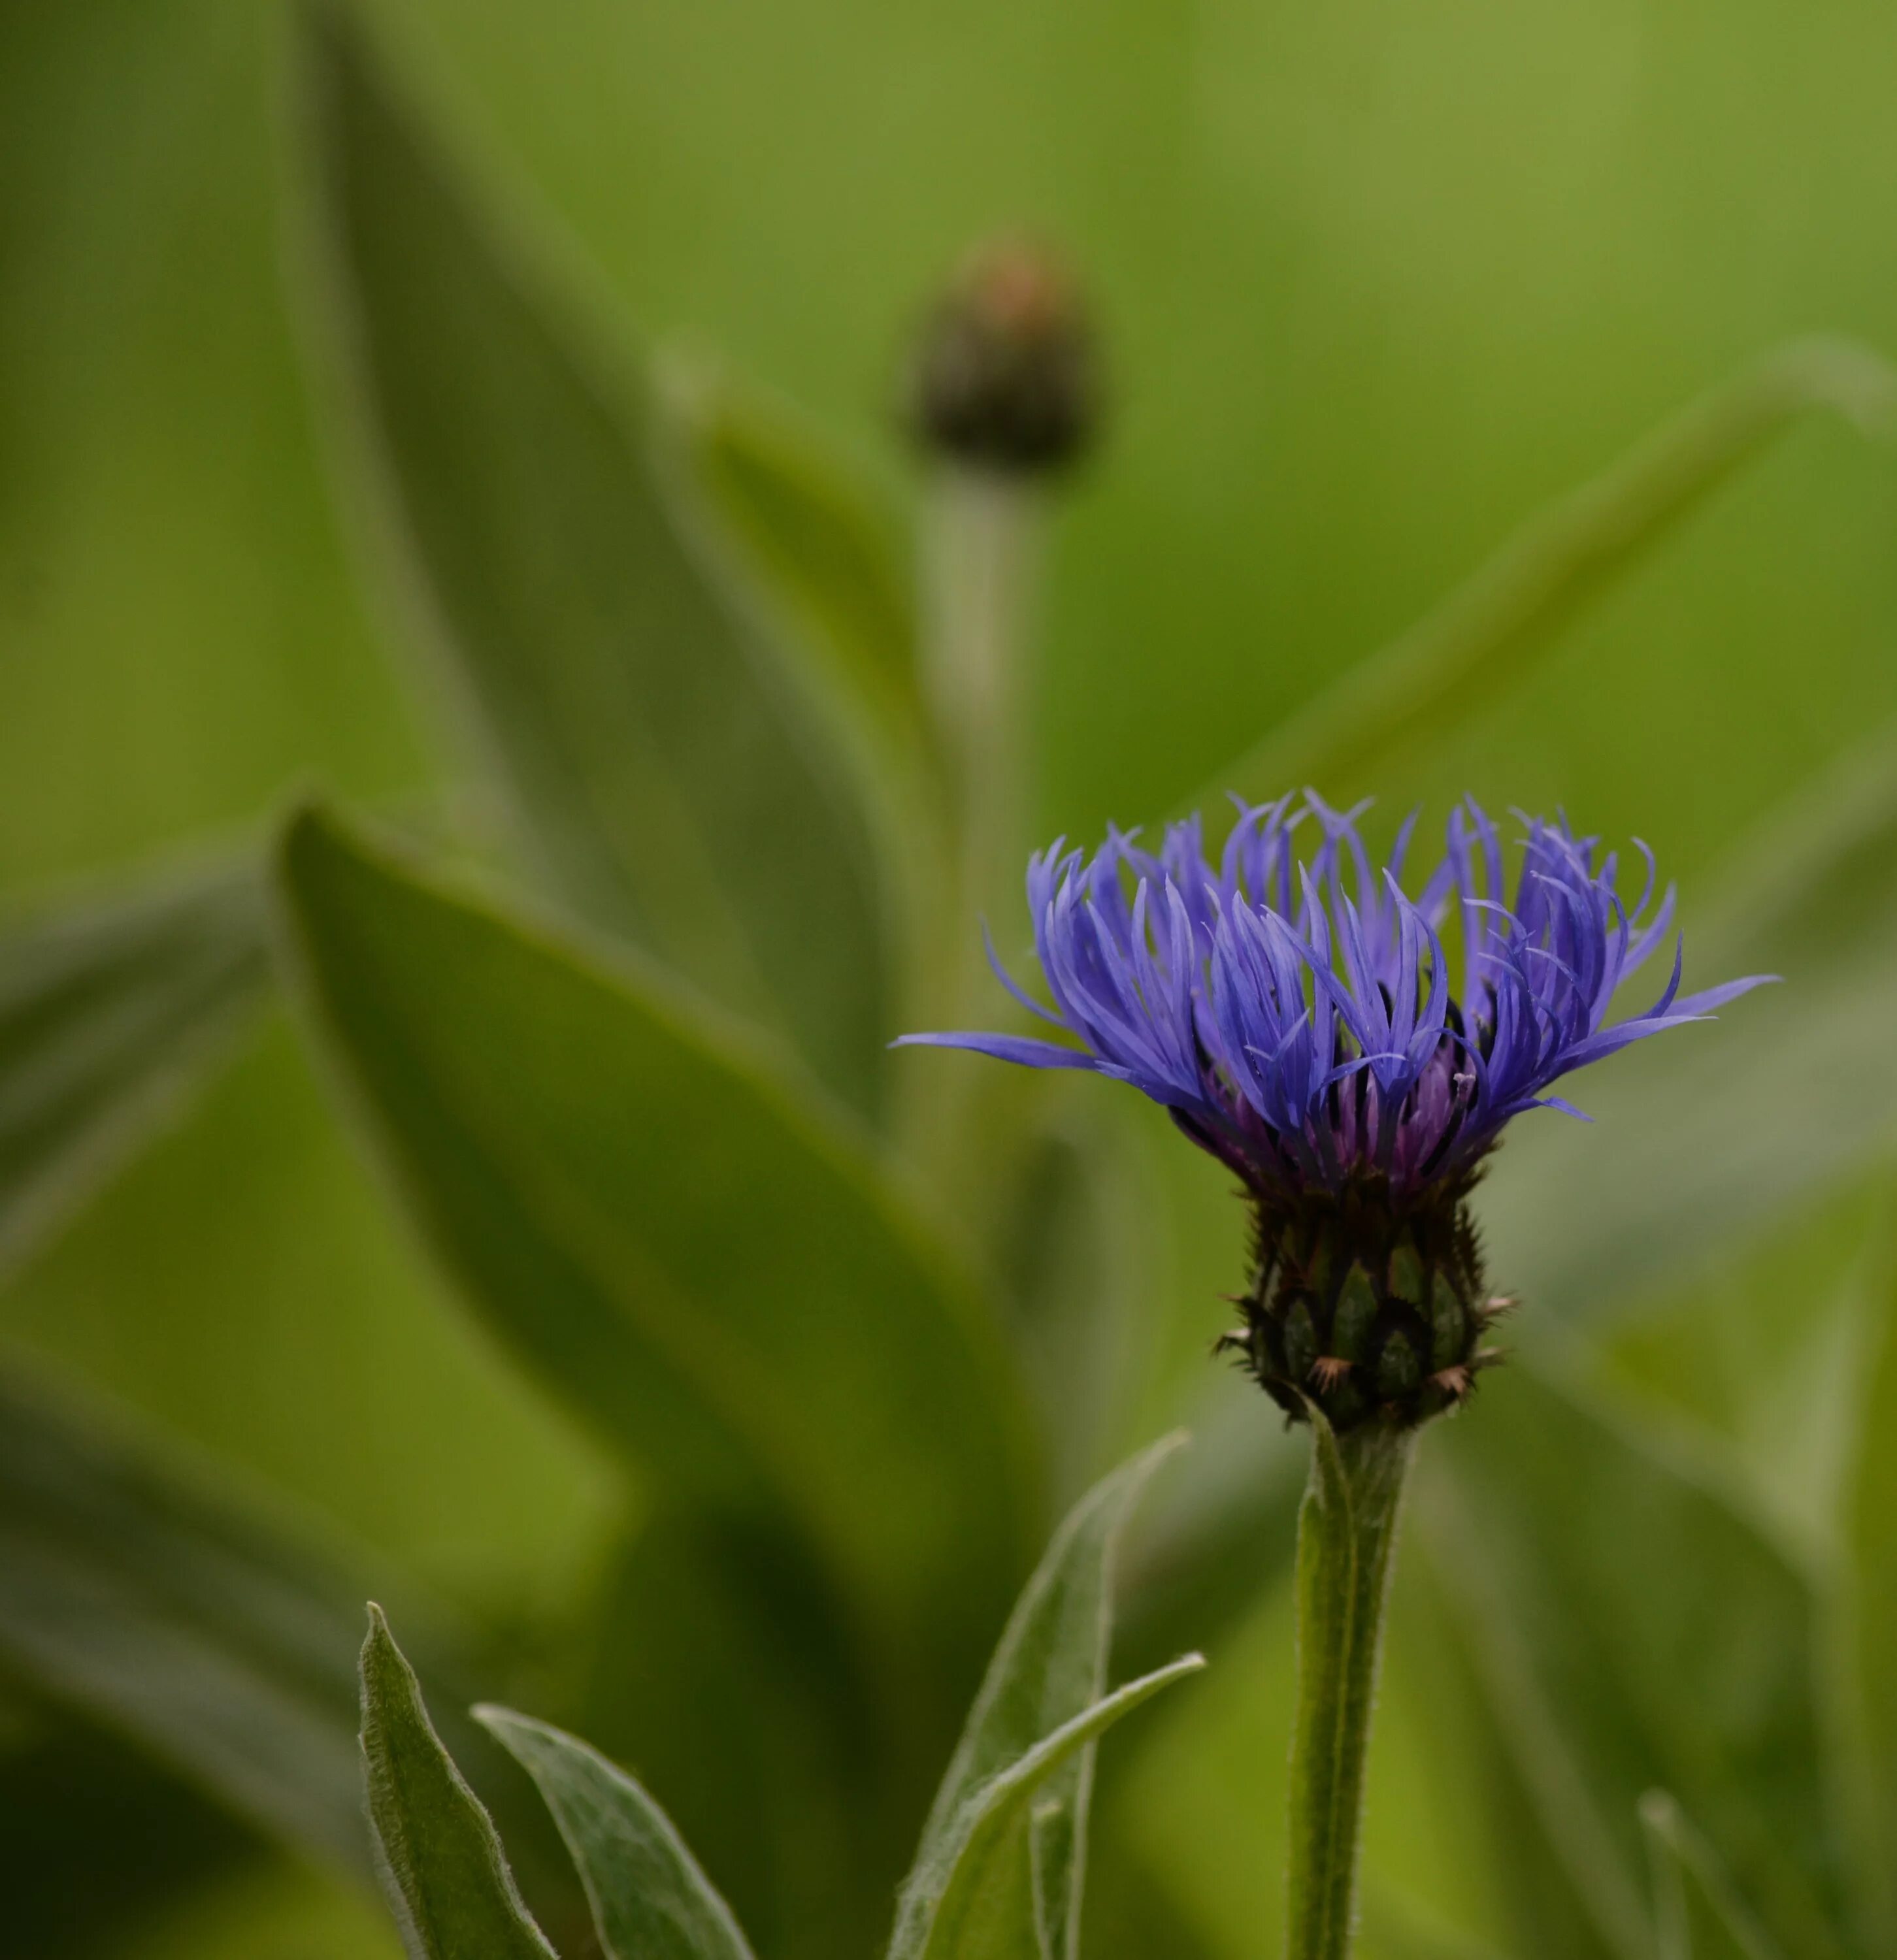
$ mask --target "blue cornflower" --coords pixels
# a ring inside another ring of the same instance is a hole
[[[1082,1045],[969,1032],[907,1036],[905,1042],[963,1048],[1029,1066],[1088,1070],[1129,1083],[1170,1110],[1180,1129],[1240,1176],[1259,1209],[1260,1271],[1241,1344],[1262,1379],[1295,1414],[1316,1391],[1345,1422],[1378,1405],[1414,1420],[1466,1392],[1488,1306],[1477,1300],[1480,1263],[1463,1201],[1504,1125],[1531,1107],[1579,1112],[1550,1089],[1562,1077],[1665,1028],[1699,1018],[1762,982],[1759,975],[1682,996],[1679,941],[1660,996],[1645,1012],[1609,1021],[1615,994],[1668,939],[1675,907],[1644,846],[1639,898],[1622,896],[1618,858],[1561,822],[1527,819],[1512,902],[1498,829],[1472,799],[1450,816],[1444,856],[1411,897],[1404,884],[1413,816],[1382,868],[1374,867],[1355,819],[1310,794],[1245,807],[1214,864],[1196,816],[1170,827],[1156,855],[1115,829],[1092,858],[1058,844],[1031,860],[1027,882],[1037,952],[1053,1007],[1037,1003],[995,961],[997,975],[1017,1001]],[[1453,989],[1440,932],[1453,918],[1459,929],[1461,985]]]

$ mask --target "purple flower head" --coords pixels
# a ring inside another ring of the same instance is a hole
[[[1197,817],[1171,826],[1157,855],[1116,830],[1093,856],[1055,845],[1031,861],[1026,882],[1036,949],[1053,1007],[1034,1001],[995,961],[997,975],[1018,1002],[1081,1045],[972,1032],[906,1036],[904,1042],[966,1048],[1029,1066],[1088,1070],[1129,1083],[1170,1109],[1182,1131],[1236,1171],[1262,1200],[1375,1180],[1399,1204],[1433,1188],[1463,1185],[1512,1116],[1541,1106],[1581,1114],[1550,1090],[1564,1076],[1664,1028],[1697,1019],[1762,982],[1760,975],[1682,995],[1680,944],[1673,941],[1670,975],[1650,1008],[1614,1022],[1607,1018],[1617,989],[1667,942],[1675,905],[1671,888],[1657,901],[1653,859],[1643,845],[1638,896],[1622,892],[1620,860],[1561,821],[1527,820],[1511,899],[1498,829],[1472,799],[1449,818],[1444,856],[1411,894],[1404,881],[1413,816],[1383,866],[1374,865],[1355,822],[1310,793],[1240,811],[1217,862],[1208,858]],[[1453,921],[1460,937],[1459,985],[1439,935]]]

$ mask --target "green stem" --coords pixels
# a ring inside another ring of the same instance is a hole
[[[947,752],[960,835],[960,870],[965,901],[985,911],[1001,898],[1018,902],[1024,783],[1023,727],[1042,517],[1039,487],[1021,478],[955,467],[943,469],[932,488],[925,525],[924,679]],[[1005,933],[1014,926],[1012,915],[995,923]]]
[[[1415,1435],[1370,1421],[1338,1437],[1314,1408],[1312,1475],[1300,1508],[1295,1584],[1298,1663],[1297,1695],[1291,1768],[1288,1960],[1345,1960],[1352,1941],[1364,1782],[1384,1615],[1404,1482]]]
[[[1043,514],[1041,486],[1023,477],[946,465],[931,482],[924,513],[922,676],[947,772],[953,840],[948,888],[933,894],[928,914],[941,937],[921,947],[909,1026],[953,1029],[988,1025],[997,1011],[997,993],[973,920],[985,917],[1004,944],[1013,940],[1020,915],[1026,794],[1024,729]],[[910,1072],[917,1090],[903,1119],[911,1148],[934,1176],[948,1176],[960,1161],[984,1092],[976,1071],[944,1069]]]

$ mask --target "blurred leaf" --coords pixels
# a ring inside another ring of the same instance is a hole
[[[403,1960],[402,1942],[380,1894],[339,1885],[326,1876],[283,1858],[258,1860],[143,1920],[131,1937],[84,1960]],[[41,1960],[82,1960],[68,1949],[59,1949]]]
[[[1377,654],[1355,665],[1297,716],[1221,774],[1203,803],[1215,807],[1229,789],[1259,800],[1310,781],[1326,787],[1364,780],[1394,749],[1418,742],[1456,719],[1549,644],[1556,632],[1774,439],[1814,410],[1835,412],[1865,435],[1887,441],[1897,429],[1897,373],[1871,348],[1841,338],[1814,337],[1789,342],[1690,405],[1614,466],[1529,523],[1434,611]]]
[[[1204,1666],[1203,1657],[1192,1654],[1119,1689],[1061,1726],[974,1790],[946,1829],[931,1830],[902,1892],[888,1960],[1058,1960],[1044,1946],[1035,1907],[1034,1845],[1054,1820],[1032,1799],[1046,1783],[1107,1729],[1154,1694]]]
[[[246,1826],[128,1742],[65,1715],[34,1708],[33,1731],[0,1749],[0,1896],[5,1899],[8,1960],[73,1960],[120,1949],[193,1893],[258,1864],[261,1846]],[[17,1712],[9,1694],[8,1717]]]
[[[0,1377],[0,1654],[54,1695],[123,1729],[205,1787],[289,1843],[366,1872],[354,1742],[353,1652],[359,1605],[352,1584],[327,1564],[199,1492],[154,1458],[68,1417],[11,1371]]]
[[[1888,1039],[1889,975],[1897,959],[1897,728],[1886,728],[1781,812],[1738,851],[1735,877],[1706,929],[1692,934],[1688,972],[1708,982],[1749,972],[1778,972],[1787,982],[1734,1004],[1712,1025],[1683,1029],[1580,1077],[1569,1092],[1599,1120],[1597,1130],[1542,1116],[1509,1139],[1484,1194],[1493,1271],[1541,1307],[1574,1311],[1647,1292],[1686,1261],[1734,1252],[1843,1169],[1860,1167],[1897,1133],[1897,1049]]]
[[[817,730],[686,548],[655,477],[635,407],[536,292],[382,78],[341,8],[306,8],[301,49],[320,186],[328,306],[359,409],[377,507],[396,555],[396,578],[539,863],[582,916],[654,950],[723,1002],[792,1037],[825,1080],[860,1109],[874,1107],[883,1065],[884,970],[872,840]]]
[[[261,1000],[269,976],[259,879],[248,864],[156,884],[43,917],[0,936],[0,1267],[17,1264],[103,1182],[164,1118],[240,1028]]]
[[[128,1740],[291,1851],[368,1881],[372,1868],[361,1816],[355,1656],[366,1575],[326,1545],[234,1503],[160,1449],[72,1412],[24,1370],[0,1367],[0,1662],[50,1700]],[[581,1902],[538,1805],[508,1811],[519,1853],[552,1917],[562,1924]],[[461,1706],[460,1678],[493,1665],[473,1634],[430,1602],[422,1659],[436,1691]],[[456,1745],[503,1760],[484,1733],[463,1720],[450,1723]],[[112,1828],[142,1828],[129,1809]]]
[[[1048,1442],[1055,1491],[1064,1505],[1074,1500],[1138,1437],[1174,1420],[1179,1398],[1154,1353],[1162,1285],[1161,1248],[1168,1221],[1141,1106],[1066,1095],[1067,1083],[1052,1078],[1052,1096],[1041,1097],[1033,1072],[995,1071],[987,1080],[1007,1091],[1020,1082],[1030,1093],[988,1103],[982,1118],[994,1200],[988,1261],[1005,1305],[1009,1334]],[[1168,1647],[1160,1659],[1201,1642],[1190,1640]],[[1169,1150],[1177,1141],[1169,1125],[1160,1141]]]
[[[721,1509],[670,1496],[643,1518],[587,1615],[590,1666],[568,1724],[615,1759],[635,1764],[753,1939],[775,1960],[832,1960],[837,1952],[871,1952],[886,1933],[889,1906],[953,1736],[954,1710],[925,1739],[897,1735],[878,1704],[879,1684],[866,1676],[835,1591],[796,1529],[768,1513]]]
[[[1535,1682],[1520,1666],[1517,1647],[1470,1638],[1468,1582],[1453,1560],[1440,1558],[1431,1532],[1412,1528],[1402,1546],[1394,1592],[1389,1663],[1399,1691],[1403,1682],[1431,1720],[1424,1746],[1434,1808],[1449,1825],[1448,1844],[1434,1841],[1431,1855],[1455,1859],[1493,1901],[1506,1949],[1535,1960],[1652,1960],[1644,1900],[1596,1815]],[[1377,1878],[1374,1823],[1392,1802],[1382,1777],[1389,1768],[1389,1682],[1382,1690],[1368,1799],[1373,1841],[1367,1847],[1367,1881]],[[1418,1472],[1423,1526],[1429,1526],[1427,1467]]]
[[[492,1821],[444,1749],[429,1720],[415,1675],[396,1645],[380,1608],[370,1605],[370,1631],[361,1654],[361,1756],[368,1807],[388,1896],[412,1960],[550,1960],[552,1951],[523,1904]]]
[[[1296,1438],[1260,1409],[1254,1385],[1220,1379],[1211,1384],[1189,1425],[1194,1446],[1185,1465],[1130,1533],[1119,1604],[1116,1650],[1122,1665],[1143,1672],[1182,1647],[1211,1650],[1289,1570],[1296,1544],[1297,1516],[1308,1473],[1306,1457]]]
[[[1659,1933],[1659,1960],[1779,1960],[1778,1950],[1736,1895],[1716,1853],[1684,1816],[1670,1795],[1655,1790],[1643,1796],[1639,1807],[1653,1873]]]
[[[1897,1274],[1886,1253],[1865,1343],[1861,1397],[1854,1415],[1854,1450],[1845,1473],[1841,1503],[1849,1665],[1840,1731],[1848,1749],[1846,1768],[1851,1794],[1858,1800],[1857,1863],[1864,1912],[1887,1947],[1897,1916],[1897,1674],[1892,1664],[1897,1647]]]
[[[1471,1420],[1457,1423],[1431,1455],[1426,1513],[1442,1584],[1458,1610],[1510,1747],[1522,1753],[1522,1775],[1582,1891],[1625,1949],[1638,1951],[1637,1803],[1656,1786],[1679,1792],[1730,1860],[1737,1885],[1787,1949],[1815,1960],[1841,1950],[1838,1840],[1815,1697],[1818,1660],[1814,1605],[1805,1580],[1714,1488],[1643,1449],[1523,1367],[1498,1379]]]
[[[805,636],[823,663],[832,685],[896,752],[915,758],[926,720],[918,680],[913,570],[896,528],[842,457],[783,412],[773,411],[718,372],[681,370],[668,393],[687,470],[716,533],[742,570]]]
[[[750,1960],[750,1950],[729,1909],[708,1881],[665,1814],[641,1786],[590,1747],[555,1729],[504,1709],[486,1706],[476,1713],[532,1775],[556,1818],[585,1885],[599,1936],[610,1960]]]
[[[1147,1449],[1096,1485],[1064,1520],[1012,1614],[935,1799],[918,1855],[918,1866],[934,1863],[956,1831],[963,1812],[987,1783],[1065,1722],[1077,1717],[1103,1695],[1111,1647],[1115,1573],[1119,1539],[1129,1513],[1153,1473],[1186,1440],[1176,1434]],[[1090,1745],[1047,1785],[1033,1814],[1029,1844],[1033,1925],[1042,1960],[1073,1960],[1078,1951],[1093,1753]]]
[[[1168,1960],[1214,1960],[1212,1949],[1178,1895],[1178,1887],[1162,1880],[1148,1860],[1116,1834],[1103,1856],[1090,1858],[1087,1890],[1092,1902],[1085,1944],[1089,1960],[1151,1960],[1157,1954]]]
[[[1875,1162],[1854,1177],[1833,1176],[1803,1206],[1721,1256],[1698,1262],[1657,1295],[1587,1329],[1587,1376],[1641,1419],[1676,1429],[1719,1457],[1723,1473],[1740,1479],[1744,1500],[1814,1569],[1829,1567],[1837,1555],[1839,1491],[1855,1442],[1854,1426],[1839,1418],[1863,1393],[1866,1270],[1880,1258],[1888,1230],[1890,1172]]]
[[[1018,1573],[1036,1484],[1019,1389],[978,1301],[867,1160],[785,1090],[768,1068],[648,978],[595,966],[492,910],[451,896],[323,815],[306,812],[288,828],[280,864],[289,941],[310,1010],[406,1200],[451,1270],[504,1340],[623,1453],[671,1488],[717,1507],[786,1517],[848,1604],[845,1618],[879,1643],[868,1679],[922,1700],[966,1693]]]

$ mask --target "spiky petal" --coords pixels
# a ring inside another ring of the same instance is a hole
[[[1467,1174],[1515,1115],[1542,1106],[1580,1114],[1549,1090],[1564,1076],[1654,1033],[1706,1016],[1765,976],[1682,995],[1677,942],[1668,980],[1647,1010],[1610,1022],[1613,997],[1666,940],[1674,907],[1670,889],[1656,904],[1650,857],[1638,899],[1622,895],[1618,858],[1561,822],[1528,822],[1511,900],[1505,891],[1503,840],[1472,799],[1450,816],[1443,858],[1411,896],[1402,881],[1411,825],[1383,866],[1374,866],[1354,820],[1310,794],[1241,810],[1216,864],[1208,858],[1197,818],[1171,826],[1157,855],[1116,830],[1091,857],[1058,844],[1031,861],[1027,883],[1037,952],[1052,1006],[1038,1004],[998,967],[1014,998],[1081,1045],[975,1032],[911,1035],[902,1042],[965,1048],[1025,1065],[1090,1070],[1130,1083],[1170,1109],[1182,1129],[1262,1192],[1344,1187],[1364,1175],[1384,1177],[1398,1196]],[[1453,988],[1440,932],[1453,913],[1461,926],[1461,985]]]
[[[1461,1405],[1498,1355],[1479,1341],[1513,1300],[1488,1293],[1468,1198],[1486,1156],[1511,1118],[1540,1106],[1580,1113],[1549,1090],[1563,1076],[1664,1029],[1698,1018],[1762,982],[1759,976],[1682,996],[1677,940],[1669,978],[1647,1010],[1611,1022],[1615,994],[1669,937],[1674,895],[1659,899],[1650,854],[1638,899],[1622,895],[1617,858],[1561,822],[1526,821],[1511,899],[1500,833],[1472,800],[1451,814],[1442,860],[1412,892],[1403,880],[1412,820],[1385,864],[1374,866],[1355,822],[1312,794],[1240,811],[1215,864],[1196,818],[1170,827],[1157,855],[1116,830],[1092,857],[1056,845],[1030,861],[1027,884],[1038,954],[1052,1004],[1036,1002],[995,963],[998,977],[1020,1004],[1081,1044],[984,1032],[915,1035],[905,1041],[969,1048],[1025,1065],[1087,1070],[1127,1082],[1169,1109],[1180,1128],[1242,1177],[1256,1211],[1255,1264],[1242,1328],[1220,1338],[1294,1421],[1315,1404],[1340,1431],[1373,1418],[1405,1425]],[[1461,937],[1460,985],[1453,988],[1440,933],[1453,918]]]

